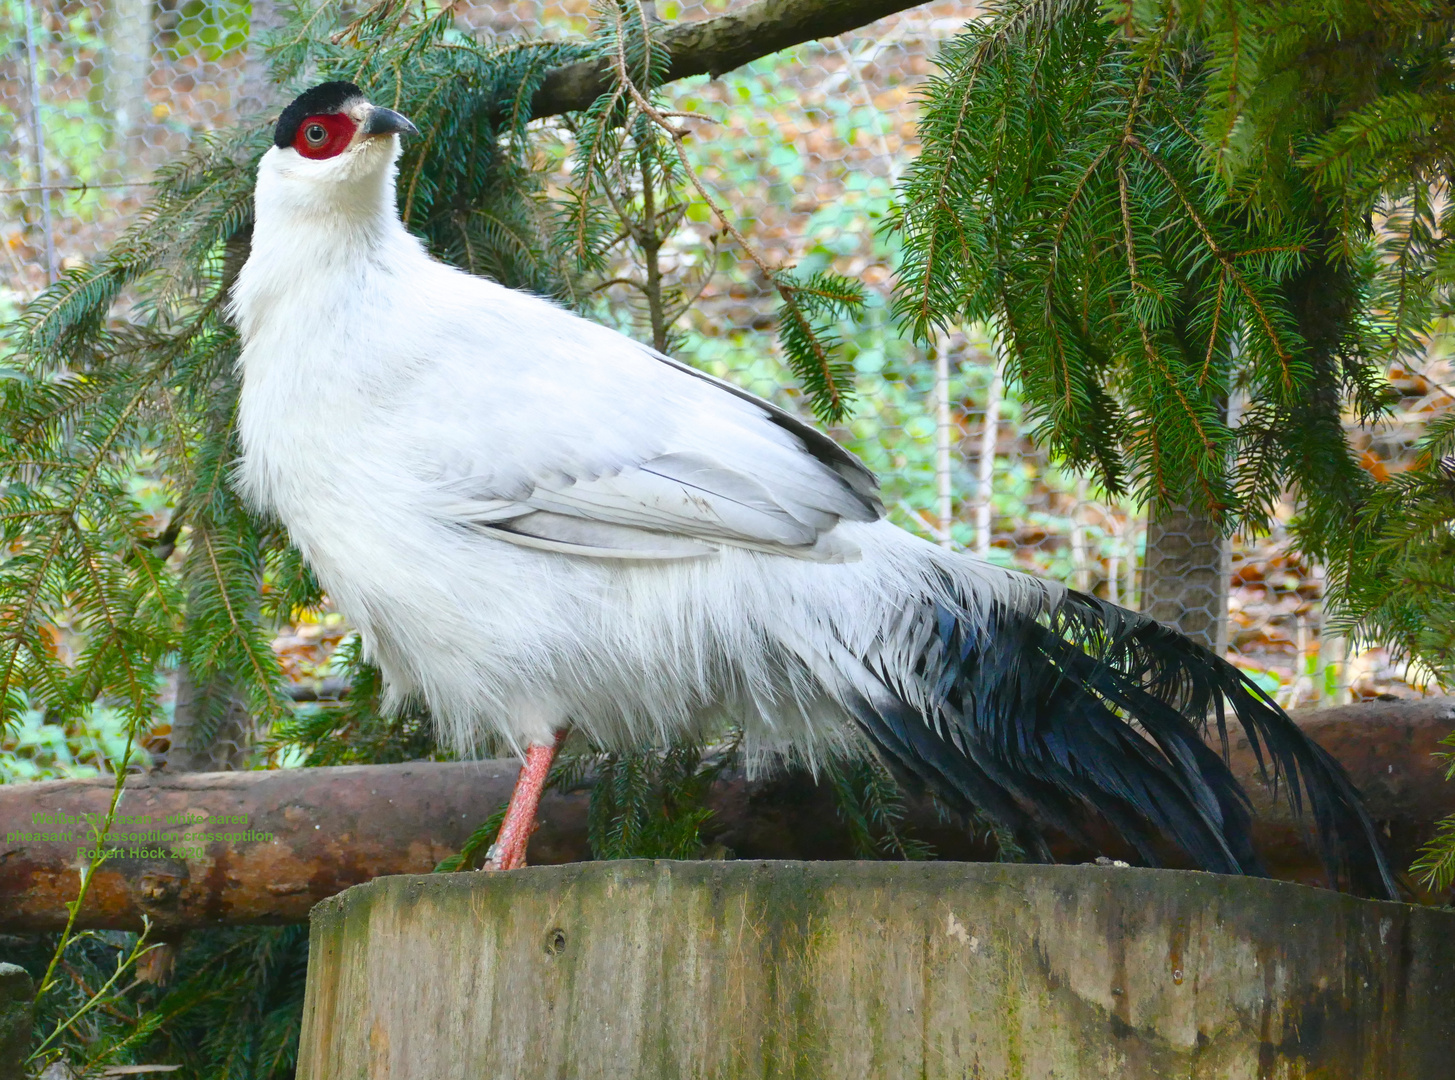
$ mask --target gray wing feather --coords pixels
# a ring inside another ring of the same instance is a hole
[[[619,558],[692,558],[731,546],[814,560],[840,561],[858,557],[857,547],[837,527],[842,521],[869,522],[883,516],[875,478],[853,455],[804,422],[770,403],[603,328],[591,325],[530,298],[495,290],[489,317],[515,333],[534,328],[549,330],[547,346],[527,364],[502,364],[488,382],[462,363],[433,366],[403,411],[428,411],[429,443],[416,454],[437,495],[441,516],[502,540],[545,550]]]

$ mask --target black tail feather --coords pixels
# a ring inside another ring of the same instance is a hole
[[[1297,814],[1307,805],[1331,881],[1372,896],[1397,895],[1371,818],[1342,766],[1300,730],[1275,702],[1233,665],[1152,619],[1081,593],[1069,592],[1028,612],[1003,601],[973,615],[969,604],[929,601],[899,620],[896,656],[911,642],[917,686],[896,685],[904,666],[863,658],[884,690],[852,703],[865,731],[887,758],[917,778],[954,809],[983,811],[1024,836],[1034,834],[1037,820],[1076,837],[1089,807],[1120,832],[1148,863],[1156,864],[1155,839],[1168,837],[1203,870],[1261,875],[1264,870],[1252,844],[1249,800],[1226,764],[1228,709],[1244,729],[1266,782],[1281,790]],[[1202,737],[1211,718],[1224,749],[1221,756]]]

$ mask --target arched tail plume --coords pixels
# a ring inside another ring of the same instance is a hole
[[[1368,895],[1393,897],[1397,894],[1372,821],[1342,765],[1307,737],[1273,700],[1230,663],[1150,618],[1078,592],[1042,591],[1040,603],[1027,610],[1027,594],[976,605],[963,600],[948,582],[950,600],[930,598],[904,612],[891,637],[861,660],[869,676],[849,703],[864,730],[890,762],[919,780],[954,810],[986,812],[1045,857],[1042,824],[1079,837],[1090,809],[1116,828],[1149,864],[1157,864],[1156,837],[1168,837],[1202,870],[1261,875],[1263,867],[1252,845],[1250,802],[1225,762],[1229,711],[1242,726],[1267,780],[1312,821],[1331,880]],[[1209,722],[1216,726],[1223,755],[1203,739]]]

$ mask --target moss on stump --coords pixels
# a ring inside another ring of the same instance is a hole
[[[511,873],[386,877],[348,890],[314,908],[299,1080],[471,1080],[829,1078],[1215,1080],[1447,1080],[1455,1060],[1455,915],[1276,882],[1188,872],[1092,867],[936,863],[632,862],[539,867]]]

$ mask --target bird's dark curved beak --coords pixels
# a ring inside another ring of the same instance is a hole
[[[418,131],[411,121],[396,111],[387,108],[375,106],[371,110],[362,128],[362,134],[367,136],[384,135],[393,133],[419,135]]]

